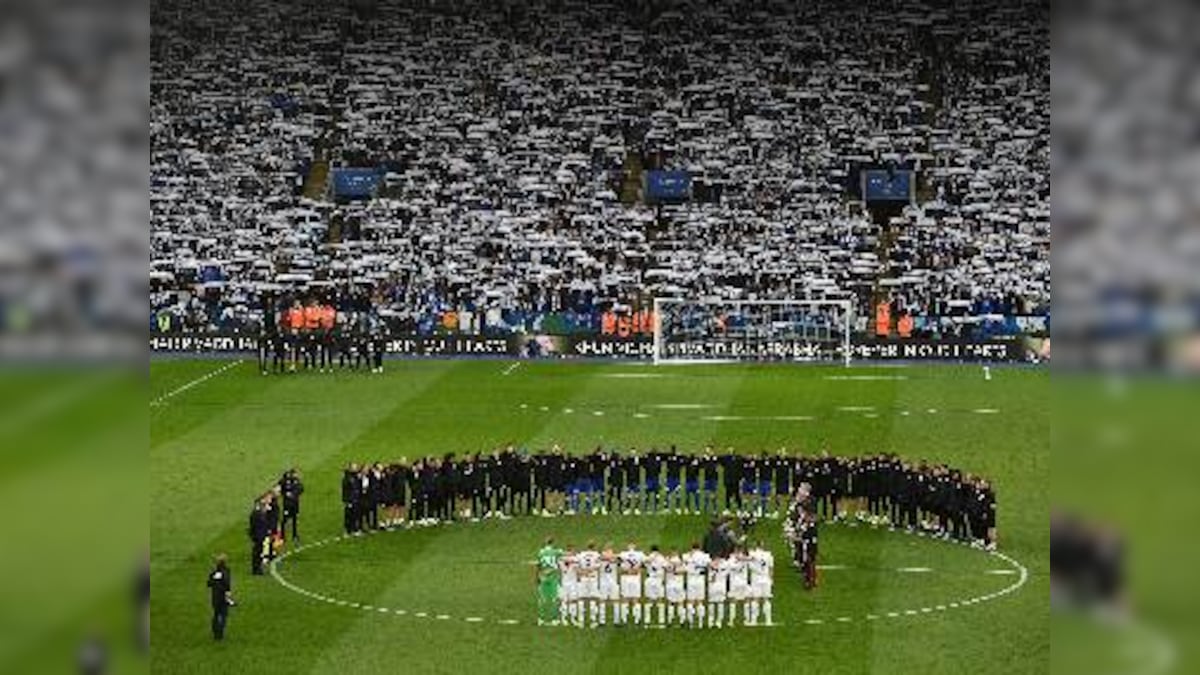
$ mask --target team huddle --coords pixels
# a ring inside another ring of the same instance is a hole
[[[743,626],[771,625],[773,555],[760,544],[752,548],[741,548],[724,558],[710,556],[695,543],[689,551],[661,551],[654,545],[645,553],[631,543],[625,551],[615,552],[611,545],[599,550],[593,543],[583,550],[559,549],[550,540],[538,553],[539,625],[606,626],[610,616],[612,625],[713,628],[734,626],[741,608]]]

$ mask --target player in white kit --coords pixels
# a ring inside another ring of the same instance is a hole
[[[705,583],[708,569],[711,563],[711,557],[701,549],[699,543],[693,543],[691,550],[684,557],[687,574],[687,584],[686,595],[687,601],[685,623],[690,627],[698,627],[703,625],[705,618],[705,602],[706,598]]]
[[[600,560],[600,569],[598,586],[600,603],[599,625],[604,626],[607,620],[607,611],[611,606],[614,616],[614,622],[620,595],[618,577],[618,566],[619,562],[611,544],[607,544],[601,553]]]
[[[578,570],[574,550],[569,545],[559,563],[561,578],[559,592],[561,607],[560,613],[564,622],[569,622],[582,628],[583,611],[579,599],[579,583]]]
[[[725,607],[728,596],[728,587],[730,567],[729,561],[719,557],[713,559],[709,567],[707,587],[708,599],[708,627],[724,627]]]
[[[684,606],[686,601],[685,580],[686,571],[684,561],[676,552],[672,551],[667,555],[666,576],[667,621],[669,625],[678,619],[682,623],[684,616]]]
[[[729,626],[733,626],[736,620],[738,603],[748,606],[747,602],[749,594],[748,562],[744,548],[739,548],[726,561],[729,569],[728,616]],[[746,615],[745,622],[748,617],[748,609]]]
[[[647,556],[636,548],[635,544],[630,543],[625,551],[619,554],[620,574],[620,592],[621,596],[614,622],[623,624],[630,621],[630,609],[632,605],[632,623],[638,624],[643,622],[641,598],[642,594],[641,571]]]
[[[657,605],[658,625],[666,625],[666,607],[664,603],[667,560],[655,545],[651,547],[650,551],[644,563],[645,574],[644,587],[645,603],[643,607],[643,617],[646,624],[651,625],[651,604]]]
[[[592,627],[598,625],[600,614],[599,574],[600,568],[600,554],[596,549],[594,543],[589,543],[586,549],[579,552],[576,557],[579,579],[579,597],[581,604],[586,603],[588,610],[588,617],[584,620],[586,624],[589,620]]]
[[[760,617],[768,625],[772,624],[771,611],[772,579],[774,562],[772,553],[764,548],[761,541],[748,553],[748,565],[750,577],[749,625],[758,625]]]

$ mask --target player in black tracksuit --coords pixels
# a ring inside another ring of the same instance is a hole
[[[503,473],[504,469],[499,452],[495,452],[488,460],[485,466],[485,472],[487,480],[487,491],[488,511],[495,514],[502,512],[506,504],[506,494],[503,484]]]
[[[640,512],[640,504],[642,496],[642,459],[634,449],[622,458],[622,471],[624,482],[624,502],[621,509],[628,511]]]
[[[344,510],[344,528],[346,533],[350,534],[359,531],[359,525],[360,521],[358,511],[360,486],[358,466],[352,463],[343,473],[341,494]]]
[[[626,483],[623,468],[623,457],[615,450],[604,455],[603,458],[607,475],[605,497],[605,509],[611,512],[621,512]]]
[[[743,507],[740,486],[743,476],[743,463],[738,455],[727,452],[719,457],[723,470],[723,487],[725,492],[724,501],[726,511],[741,511]]]
[[[702,507],[700,495],[701,475],[704,463],[704,459],[696,454],[687,459],[684,468],[684,508],[693,513],[700,513]]]
[[[644,499],[642,507],[645,512],[656,513],[660,505],[662,455],[653,449],[643,457],[642,465],[644,472]]]
[[[462,479],[466,487],[466,491],[469,498],[472,518],[481,518],[487,513],[486,481],[485,468],[479,454],[477,452],[464,463]]]
[[[666,500],[666,510],[682,511],[684,501],[682,484],[685,460],[679,453],[673,444],[666,454],[665,460]]]
[[[525,516],[533,513],[532,485],[532,462],[523,450],[521,453],[514,455],[512,472],[513,502],[514,514],[523,508]]]
[[[791,481],[793,470],[792,458],[784,454],[782,450],[773,461],[774,489],[774,500],[773,511],[780,512],[786,509],[790,499],[791,491]]]
[[[550,489],[550,466],[552,459],[552,455],[546,454],[538,454],[532,460],[533,482],[533,495],[534,509],[542,513],[547,512],[547,495]]]

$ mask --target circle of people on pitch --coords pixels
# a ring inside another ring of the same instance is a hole
[[[586,514],[732,514],[776,517],[786,512],[795,488],[806,482],[811,488],[807,508],[829,520],[854,517],[879,525],[931,532],[943,537],[990,547],[995,545],[996,510],[994,490],[988,480],[941,464],[908,461],[891,454],[836,458],[824,450],[818,455],[736,453],[731,447],[719,453],[710,446],[697,453],[682,452],[676,448],[620,451],[597,448],[585,454],[569,454],[556,445],[544,452],[531,452],[510,446],[490,452],[361,465],[352,462],[344,471],[341,488],[346,533],[467,519],[508,518],[519,514],[544,516]]]

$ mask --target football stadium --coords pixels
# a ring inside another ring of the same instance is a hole
[[[1049,4],[1045,2],[579,2],[348,0],[293,3],[161,0],[151,10],[150,517],[154,669],[164,672],[610,672],[1015,673],[1044,671],[1050,659],[1050,177]]]

